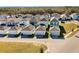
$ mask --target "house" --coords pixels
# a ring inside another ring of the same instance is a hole
[[[49,20],[50,18],[50,14],[49,13],[45,13],[41,15],[40,19],[43,19],[44,18]]]
[[[1,14],[3,15],[0,15],[0,19],[7,19],[9,15],[5,14]]]
[[[54,14],[50,14],[50,18],[55,17],[53,18],[60,19],[60,14],[56,13],[52,13]]]
[[[20,19],[19,25],[22,26],[26,26],[30,25],[31,18],[23,18],[25,19]]]
[[[59,26],[55,26],[57,27],[50,27],[49,31],[52,37],[54,38],[58,38],[59,35],[60,37],[60,30]]]
[[[40,19],[38,17],[34,16],[30,21],[30,24],[34,26],[37,26],[37,22],[38,23]]]
[[[16,26],[18,26],[18,24],[20,21],[20,19],[18,18],[8,18],[7,21],[7,26],[11,27]]]
[[[0,26],[6,26],[7,19],[9,16],[10,15],[2,14],[4,15],[0,15]]]
[[[34,17],[37,19],[40,19],[41,17],[41,15],[40,14],[36,14]]]
[[[10,29],[8,31],[8,37],[16,37],[20,34],[21,28],[17,26],[15,27],[10,27]]]
[[[70,15],[73,20],[79,20],[79,13],[73,13]]]
[[[45,36],[46,32],[46,26],[38,26],[36,29],[35,33],[36,37],[40,37],[41,38]]]
[[[59,20],[54,17],[53,16],[50,20],[50,26],[59,26]]]
[[[23,16],[23,14],[19,14],[15,15],[15,18],[22,18]]]
[[[49,22],[49,20],[44,18],[42,20],[41,18],[37,24],[43,26],[48,26]]]
[[[22,27],[21,33],[21,37],[25,37],[30,36],[30,37],[34,34],[35,30],[35,27],[31,25],[27,26],[26,25],[23,29]]]
[[[0,26],[6,26],[7,22],[7,19],[0,19]]]
[[[71,20],[71,18],[69,14],[62,14],[60,17],[60,21],[67,21]]]
[[[32,18],[34,16],[31,14],[25,14],[27,18]]]
[[[7,33],[9,29],[10,28],[8,28],[5,26],[6,27],[0,26],[0,37],[5,36]]]

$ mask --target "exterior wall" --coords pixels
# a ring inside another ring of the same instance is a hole
[[[17,25],[19,23],[15,22],[8,22],[7,25]]]
[[[5,34],[6,32],[7,31],[1,30],[0,29],[0,34]]]
[[[34,33],[33,31],[21,31],[21,33],[26,35],[30,35]]]
[[[31,24],[35,26],[38,25],[37,22],[30,22]]]
[[[59,36],[60,35],[60,31],[52,31],[51,34],[54,35]]]
[[[22,23],[26,25],[30,25],[30,22],[28,21],[22,21],[20,22],[19,23],[19,24],[23,24]]]
[[[24,21],[25,26],[26,25],[29,25],[31,23],[28,21]]]
[[[7,22],[4,21],[0,22],[0,24],[1,24],[5,23],[6,25],[6,23]]]
[[[46,24],[44,25],[48,26],[48,21],[41,21],[37,23],[40,24]]]
[[[74,19],[78,19],[78,16],[76,15],[72,15],[70,16]]]
[[[0,24],[2,23],[1,21]]]
[[[59,26],[59,22],[50,22],[50,26]]]
[[[36,30],[35,35],[45,35],[46,31],[37,31]]]
[[[70,17],[66,17],[66,19],[72,19]]]
[[[15,30],[10,30],[9,29],[8,34],[17,34],[19,33]]]

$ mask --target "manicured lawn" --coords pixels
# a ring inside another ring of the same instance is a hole
[[[18,42],[0,42],[0,52],[5,53],[38,53],[42,52],[48,48],[45,46],[46,45],[35,43],[30,43]]]
[[[65,29],[61,30],[61,31],[65,30],[65,34],[66,34],[72,31],[77,28],[77,25],[73,23],[69,23],[65,24],[66,23],[61,23],[60,26],[61,26]]]

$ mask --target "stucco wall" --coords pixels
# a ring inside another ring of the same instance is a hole
[[[47,21],[41,21],[37,23],[40,24],[45,24],[47,27],[48,23]]]
[[[36,30],[35,35],[45,35],[46,31],[37,31]]]
[[[55,35],[59,36],[60,35],[60,31],[51,31],[52,36],[53,35]]]
[[[33,31],[21,31],[22,34],[30,35],[34,33]]]
[[[9,29],[8,34],[16,34],[19,33],[15,30],[10,30]]]
[[[5,34],[6,32],[7,31],[1,30],[0,29],[0,34]]]

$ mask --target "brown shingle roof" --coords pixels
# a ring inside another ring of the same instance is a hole
[[[5,30],[7,27],[6,26],[4,27],[5,26],[0,26],[0,30]]]
[[[5,21],[7,21],[7,19],[0,19],[0,22]]]
[[[46,31],[46,27],[44,26],[38,26],[36,29],[36,31]]]
[[[12,27],[8,30],[19,30],[21,28],[19,27]]]
[[[50,29],[48,30],[53,31],[60,31],[60,28],[58,27],[50,27]]]
[[[46,21],[48,20],[44,18],[39,21]]]
[[[22,20],[23,19],[17,18],[8,18],[7,21],[10,22],[18,22]]]
[[[34,29],[35,27],[31,25],[24,27],[22,30],[30,31]]]
[[[50,21],[54,21],[59,22],[57,21],[59,20],[54,17],[53,16],[50,20]]]
[[[30,22],[39,22],[37,21],[41,20],[36,17],[35,17],[33,18],[32,18]]]
[[[0,26],[0,30],[4,30],[4,27],[2,26]]]
[[[26,18],[24,19],[22,20],[24,21],[31,21],[31,18]]]

